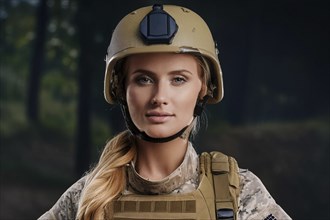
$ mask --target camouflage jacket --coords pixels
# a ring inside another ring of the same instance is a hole
[[[186,193],[196,189],[199,183],[198,174],[199,169],[198,166],[198,156],[190,143],[183,162],[175,171],[162,181],[153,182],[149,181],[138,175],[134,168],[134,161],[129,165],[128,174],[129,183],[126,190],[122,193],[127,194],[133,193],[146,194],[154,194],[158,192],[159,194],[174,193]],[[245,220],[282,220],[291,219],[279,205],[274,200],[258,177],[248,170],[244,169],[240,169],[240,189],[238,219]],[[74,220],[76,215],[81,192],[83,190],[85,182],[85,176],[71,186],[60,198],[51,209],[41,216],[38,220]],[[177,187],[166,187],[175,185]]]

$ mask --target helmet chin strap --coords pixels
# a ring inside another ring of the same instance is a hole
[[[179,131],[175,134],[167,137],[161,138],[155,138],[148,135],[145,132],[141,131],[136,127],[131,118],[129,112],[126,102],[122,101],[120,105],[125,121],[127,127],[132,134],[140,139],[144,140],[148,142],[157,143],[163,143],[171,141],[179,137],[183,138],[184,139],[188,137],[189,136],[194,124],[194,122],[198,116],[200,116],[203,111],[205,105],[207,101],[210,96],[209,95],[205,95],[202,100],[199,100],[196,104],[194,111],[194,117],[190,124],[186,126]]]

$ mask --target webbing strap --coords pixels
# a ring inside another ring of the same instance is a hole
[[[237,163],[235,159],[224,154],[220,152],[211,152],[211,166],[213,177],[214,188],[215,198],[215,203],[217,214],[217,219],[236,219],[236,214],[238,210],[239,181],[238,168]]]

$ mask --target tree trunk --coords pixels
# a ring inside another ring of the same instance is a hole
[[[79,60],[78,67],[78,81],[79,85],[78,104],[78,123],[77,128],[76,151],[76,158],[75,167],[76,173],[79,177],[88,170],[90,164],[91,158],[91,152],[90,115],[91,93],[91,88],[90,90],[92,72],[91,68],[92,66],[90,57],[92,54],[91,50],[93,41],[92,37],[90,20],[88,15],[89,7],[90,2],[84,0],[78,2],[77,18],[76,19],[78,29],[77,31],[78,35],[78,39],[80,50]]]
[[[35,31],[36,35],[34,42],[33,52],[31,62],[29,80],[28,86],[27,109],[27,117],[30,121],[34,122],[38,122],[39,110],[39,104],[40,82],[41,74],[45,55],[44,50],[46,38],[46,34],[48,19],[48,11],[47,0],[40,0],[37,10],[36,15],[36,27]]]

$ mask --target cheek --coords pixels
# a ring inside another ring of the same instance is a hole
[[[189,111],[189,115],[194,111],[196,103],[199,98],[201,90],[201,83],[196,83],[190,88],[192,89],[188,90],[187,91],[182,93],[181,100],[181,104],[183,111]],[[198,88],[200,89],[195,89]]]
[[[137,100],[139,97],[139,96],[136,92],[135,90],[130,87],[127,87],[126,90],[126,99],[128,106],[134,106],[137,101]]]
[[[145,94],[140,90],[136,89],[133,87],[128,86],[126,90],[126,99],[129,109],[131,115],[138,111],[145,105],[147,99],[146,94]]]

